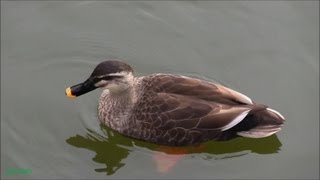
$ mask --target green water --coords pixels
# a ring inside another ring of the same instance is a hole
[[[319,179],[319,1],[227,1],[160,1],[152,2],[138,1],[134,2],[94,1],[52,1],[48,2],[32,1],[1,1],[1,179],[142,179]],[[262,139],[237,138],[227,142],[210,142],[181,149],[172,149],[124,137],[101,125],[97,119],[97,100],[102,91],[98,90],[75,99],[66,98],[64,92],[66,87],[85,80],[98,62],[112,58],[125,59],[135,69],[137,76],[158,72],[168,72],[195,76],[220,82],[251,97],[254,101],[266,104],[282,113],[287,119],[283,129],[276,135]]]

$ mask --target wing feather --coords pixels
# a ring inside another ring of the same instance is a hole
[[[246,106],[231,106],[218,103],[201,100],[188,96],[174,94],[162,93],[158,93],[156,99],[170,99],[170,101],[163,101],[161,105],[167,107],[165,111],[159,112],[159,116],[164,125],[159,128],[165,129],[169,129],[179,127],[186,129],[211,130],[215,130],[224,131],[229,129],[241,122],[250,111],[251,109]]]
[[[152,86],[158,87],[160,93],[161,92],[190,96],[205,100],[219,102],[225,104],[235,105],[238,104],[253,104],[251,99],[245,95],[241,93],[221,85],[206,81],[179,75],[167,74],[158,74],[152,78],[158,79],[156,80],[151,80],[157,83]]]

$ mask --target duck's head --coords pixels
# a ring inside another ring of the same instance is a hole
[[[133,69],[127,64],[123,62],[115,60],[108,60],[101,63],[97,65],[92,73],[88,79],[82,83],[66,88],[66,96],[71,97],[76,97],[91,91],[97,88],[101,88],[108,89],[112,93],[119,93],[124,91],[131,87],[133,83]]]

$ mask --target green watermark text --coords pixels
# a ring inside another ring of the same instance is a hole
[[[32,173],[32,169],[28,168],[9,168],[5,169],[5,173],[6,175],[10,175],[25,174],[30,174]]]

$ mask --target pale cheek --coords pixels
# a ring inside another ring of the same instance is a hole
[[[100,81],[94,84],[96,87],[102,87],[107,85],[109,83],[107,81],[103,80]]]
[[[112,92],[120,92],[127,88],[128,87],[124,84],[119,84],[111,83],[106,86],[105,87],[105,88],[110,90]]]
[[[112,91],[117,90],[119,89],[119,85],[116,85],[112,83],[110,85],[109,83],[106,87],[105,85],[105,88],[108,89]]]

